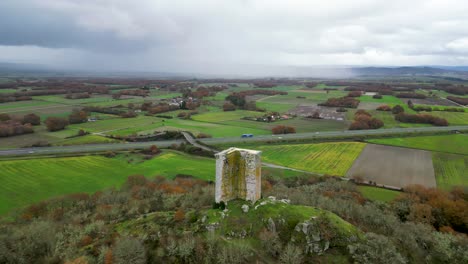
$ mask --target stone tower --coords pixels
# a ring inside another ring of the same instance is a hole
[[[231,148],[215,154],[216,160],[216,180],[215,199],[217,203],[222,201],[226,202],[230,200],[238,198],[254,202],[261,198],[261,162],[260,157],[261,151],[235,148]]]

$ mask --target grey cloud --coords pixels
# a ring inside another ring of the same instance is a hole
[[[207,72],[211,71],[231,73],[242,72],[262,72],[256,68],[272,72],[271,67],[325,65],[375,65],[468,64],[467,38],[468,34],[468,2],[451,0],[397,0],[393,1],[367,0],[343,1],[334,0],[322,1],[298,0],[285,1],[265,0],[196,0],[133,0],[2,0],[0,6],[0,46],[13,46],[30,54],[42,50],[32,47],[41,47],[44,54],[54,54],[51,59],[44,56],[44,63],[56,63],[85,68],[108,69]],[[14,55],[4,56],[0,55],[0,59],[14,60]]]

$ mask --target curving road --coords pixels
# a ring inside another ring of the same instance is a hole
[[[464,131],[468,132],[468,126],[450,126],[448,127],[430,127],[408,128],[395,128],[389,129],[367,130],[340,131],[304,133],[281,135],[269,135],[255,136],[251,138],[232,137],[222,138],[213,138],[199,139],[199,141],[207,145],[214,144],[250,142],[263,142],[267,143],[276,141],[310,139],[341,138],[361,136],[386,135],[395,135],[408,134],[406,135],[425,133],[459,131]],[[169,140],[165,141],[140,142],[132,143],[98,144],[68,146],[48,147],[24,148],[0,150],[0,156],[45,155],[61,154],[80,153],[127,150],[148,148],[151,145],[156,145],[159,147],[168,147],[173,144],[178,144],[184,142],[184,140]]]

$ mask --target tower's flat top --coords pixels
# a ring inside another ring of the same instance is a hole
[[[246,152],[252,154],[257,155],[261,154],[261,151],[245,149],[238,148],[232,147],[230,148],[229,148],[220,152],[216,153],[216,155],[225,155],[235,151],[244,152]]]

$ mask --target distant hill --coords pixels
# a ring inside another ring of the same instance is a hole
[[[352,68],[352,72],[359,76],[390,76],[413,75],[435,75],[464,74],[468,67],[457,67],[457,69],[454,67],[448,67],[444,69],[443,68],[427,67],[364,67],[360,68]]]

